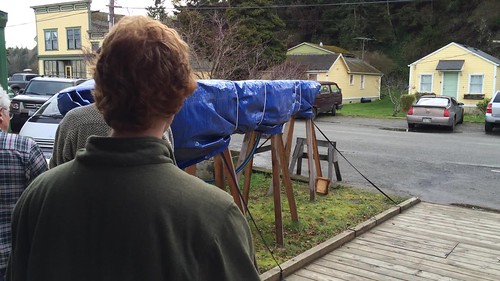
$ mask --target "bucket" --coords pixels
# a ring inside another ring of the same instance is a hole
[[[316,192],[323,195],[327,195],[328,194],[328,190],[330,183],[330,179],[323,177],[317,177],[316,180]]]

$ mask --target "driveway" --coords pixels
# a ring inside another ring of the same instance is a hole
[[[421,128],[415,131],[407,132],[405,119],[377,119],[334,116],[320,116],[314,121],[328,138],[337,143],[337,149],[363,174],[387,193],[419,197],[424,201],[433,203],[469,205],[492,209],[500,209],[500,130],[495,130],[494,134],[484,134],[484,124],[467,123],[457,126],[454,132],[432,128]],[[342,184],[376,190],[340,156],[339,163],[342,176]],[[271,154],[267,152],[256,155],[254,165],[271,169]],[[297,120],[293,137],[305,137],[305,121]],[[238,149],[242,140],[242,135],[233,135],[230,149]],[[307,161],[303,161],[303,175],[307,175]],[[327,163],[322,160],[323,174],[326,174]],[[324,139],[321,133],[317,132],[318,139]],[[320,148],[320,153],[325,151]]]

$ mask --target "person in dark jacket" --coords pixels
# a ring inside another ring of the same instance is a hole
[[[227,193],[192,176],[179,169],[172,160],[172,149],[161,137],[186,99],[195,90],[196,85],[189,61],[189,48],[176,31],[150,18],[143,16],[123,17],[111,30],[104,40],[95,68],[95,91],[96,105],[111,129],[111,137],[90,136],[84,149],[77,152],[75,159],[49,170],[35,179],[20,199],[14,210],[12,226],[13,248],[7,271],[7,280],[73,280],[233,280],[260,280],[254,261],[254,248],[250,230],[245,218]]]

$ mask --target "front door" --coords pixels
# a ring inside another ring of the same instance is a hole
[[[457,100],[458,88],[458,72],[443,72],[443,84],[442,95],[453,97]]]

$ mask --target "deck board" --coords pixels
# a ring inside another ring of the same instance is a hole
[[[457,280],[474,281],[478,280],[495,281],[500,280],[500,214],[454,206],[426,203],[422,202],[371,229],[355,238],[351,241],[319,258],[288,276],[284,280],[297,281],[328,280],[407,280],[411,281],[444,280]]]

